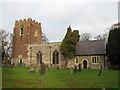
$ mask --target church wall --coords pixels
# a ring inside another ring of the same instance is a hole
[[[37,64],[37,53],[38,51],[42,52],[42,60],[44,63],[45,64],[50,64],[51,63],[52,65],[53,61],[53,53],[56,49],[59,53],[59,64],[56,65],[60,65],[58,66],[63,67],[65,63],[64,57],[61,55],[60,48],[60,44],[62,43],[59,42],[55,42],[57,43],[53,43],[39,44],[32,44],[28,46],[29,51],[28,54],[28,61],[31,61],[32,64]],[[30,46],[32,48],[30,51]]]
[[[37,55],[36,57],[38,51],[41,51],[42,53],[42,60],[44,63],[49,65],[50,63],[53,64],[53,53],[56,49],[59,53],[59,64],[56,65],[59,65],[60,68],[65,67],[65,58],[61,55],[60,50],[60,45],[61,43],[59,42],[57,42],[55,43],[38,44],[32,44],[28,46],[29,52],[28,53],[28,60],[29,62],[27,62],[27,65],[31,64],[29,63],[31,61],[32,64],[37,64],[37,57],[36,59]],[[98,55],[94,56],[92,55],[90,56],[75,56],[73,59],[69,60],[68,60],[67,64],[67,68],[71,68],[70,67],[74,68],[74,67],[79,65],[80,63],[83,70],[84,67],[83,62],[85,59],[87,62],[87,68],[91,67],[89,68],[94,69],[99,69],[101,66],[102,64],[104,69],[104,55]],[[92,63],[92,57],[98,57],[99,59],[99,63]],[[50,45],[51,47],[51,63],[50,60]],[[78,63],[76,63],[76,58],[78,58]],[[32,48],[31,52],[29,48],[32,47]]]
[[[75,60],[75,64],[77,67],[80,63],[83,70],[84,67],[83,62],[85,59],[87,62],[87,68],[91,67],[89,68],[93,69],[99,69],[101,66],[102,64],[104,68],[104,58],[105,60],[104,55],[98,55],[94,56],[92,55],[90,56],[76,56],[74,60]],[[99,63],[93,63],[92,61],[92,57],[98,57],[99,59]],[[78,58],[78,63],[76,63],[76,58]]]

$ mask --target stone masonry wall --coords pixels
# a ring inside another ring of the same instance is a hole
[[[83,61],[86,60],[87,62],[87,68],[90,67],[92,69],[99,69],[101,66],[102,64],[104,68],[104,59],[105,59],[103,55],[96,55],[99,59],[99,63],[92,63],[92,57],[95,57],[93,56],[76,56],[77,59],[78,57],[78,63],[75,63],[77,67],[79,63],[80,64],[82,65],[82,69],[83,67]],[[106,62],[106,61],[105,60],[105,62]]]
[[[63,61],[65,61],[63,56],[61,55],[60,48],[60,44],[62,43],[59,42],[55,42],[57,43],[53,43],[39,44],[32,44],[28,46],[29,51],[28,54],[28,61],[30,61],[26,64],[29,65],[31,61],[32,64],[36,64],[37,63],[37,59],[36,56],[37,58],[37,53],[38,51],[42,52],[42,61],[46,64],[50,64],[51,63],[52,65],[53,61],[53,53],[56,49],[59,53],[59,64],[58,64],[61,68],[63,64],[64,65],[65,62]],[[31,46],[32,49],[31,50],[29,49]]]
[[[36,57],[38,51],[41,51],[42,53],[42,60],[45,64],[49,64],[51,63],[52,65],[53,61],[53,53],[56,49],[59,53],[59,64],[57,64],[61,67],[64,67],[65,65],[65,58],[61,55],[60,48],[61,43],[59,42],[57,42],[55,43],[38,44],[32,44],[28,46],[29,51],[28,54],[28,60],[27,65],[29,65],[31,61],[32,64],[36,64],[37,62],[37,57],[36,59],[37,55]],[[92,57],[95,57],[93,56],[76,56],[72,59],[68,61],[67,66],[68,68],[73,67],[74,69],[74,66],[78,66],[80,63],[82,66],[83,69],[83,61],[86,60],[87,62],[87,68],[90,67],[92,69],[99,69],[101,66],[102,64],[104,68],[104,55],[97,55],[95,56],[99,57],[99,63],[92,63]],[[76,63],[76,58],[78,58],[78,63]],[[51,48],[51,55],[50,52],[50,46]],[[29,48],[31,47],[32,49],[30,50]]]

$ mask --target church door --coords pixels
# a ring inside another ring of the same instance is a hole
[[[85,59],[83,62],[83,68],[86,69],[87,67],[87,61]]]

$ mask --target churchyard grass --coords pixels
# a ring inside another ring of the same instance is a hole
[[[47,70],[45,71],[45,75],[41,75],[38,73],[29,73],[29,69],[25,67],[16,67],[12,68],[2,68],[2,87],[5,88],[118,88],[118,70],[103,70],[101,76],[98,76],[99,72],[99,70],[91,69],[86,69],[81,71],[81,72],[72,73],[71,74],[69,69],[61,69],[61,68],[58,70],[54,68],[51,70]]]

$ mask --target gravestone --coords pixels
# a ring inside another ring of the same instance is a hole
[[[41,67],[40,70],[40,75],[44,75],[45,73],[45,66],[43,62],[42,62],[40,66]]]
[[[50,64],[49,70],[52,70],[52,64]]]
[[[73,73],[73,68],[71,66],[70,71],[70,73]]]
[[[75,66],[74,71],[76,74],[77,70],[77,66]]]
[[[48,70],[49,66],[47,65],[45,65],[45,70]]]
[[[59,64],[57,67],[57,71],[59,68]]]
[[[40,67],[39,64],[36,64],[35,67],[35,72],[39,73],[38,72],[40,71]]]
[[[78,71],[81,71],[81,64],[79,64]]]
[[[65,68],[67,68],[67,60],[65,63]]]
[[[102,72],[102,68],[103,66],[101,64],[100,73],[99,71],[99,76],[100,76]]]
[[[91,69],[91,67],[88,67],[88,69]]]
[[[35,71],[34,66],[32,64],[29,69],[29,70],[30,73],[34,73]]]

